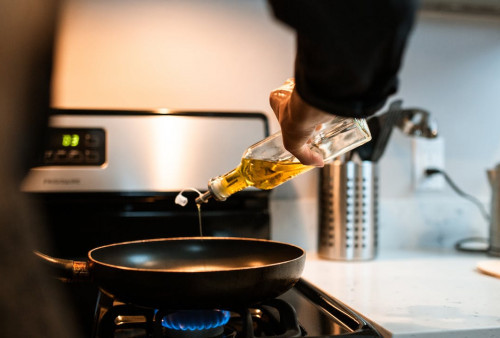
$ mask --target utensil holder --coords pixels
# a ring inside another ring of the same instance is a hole
[[[321,168],[320,211],[320,226],[318,242],[318,253],[321,258],[336,260],[369,260],[375,258],[377,251],[378,241],[378,168],[375,162],[367,161],[357,162],[349,161],[345,162],[335,161]]]

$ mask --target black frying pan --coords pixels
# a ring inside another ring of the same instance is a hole
[[[198,308],[231,308],[250,305],[254,303],[276,297],[288,290],[298,281],[302,273],[305,261],[305,253],[303,249],[289,244],[266,240],[237,238],[199,237],[195,238],[181,238],[159,239],[120,243],[104,246],[91,250],[88,254],[89,262],[80,262],[58,259],[37,253],[42,258],[58,269],[58,277],[67,277],[80,279],[89,277],[102,289],[124,302],[131,302],[140,305],[173,309]]]

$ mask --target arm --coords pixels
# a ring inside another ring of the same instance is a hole
[[[295,29],[297,38],[297,53],[295,65],[295,75],[296,87],[291,96],[301,99],[285,99],[282,104],[271,104],[282,128],[285,146],[305,164],[322,165],[312,158],[304,146],[319,117],[327,113],[353,117],[367,117],[382,108],[388,96],[396,92],[398,84],[397,74],[400,67],[406,42],[412,27],[418,2],[407,0],[359,0],[355,1],[313,0],[269,0],[276,18]],[[295,137],[299,134],[308,136]]]

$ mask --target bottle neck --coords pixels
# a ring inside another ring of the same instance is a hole
[[[209,189],[211,193],[216,200],[223,201],[233,194],[242,190],[246,188],[250,185],[247,181],[243,176],[241,172],[241,166],[238,167],[227,173],[221,176],[213,178],[209,183]]]

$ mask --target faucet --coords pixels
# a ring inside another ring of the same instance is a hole
[[[438,134],[437,122],[432,118],[429,112],[420,108],[409,108],[401,110],[398,120],[396,122],[396,126],[404,133],[409,136],[415,136],[427,138],[436,138]]]

